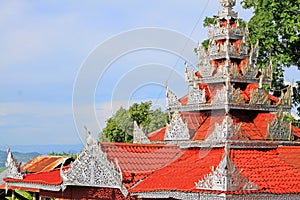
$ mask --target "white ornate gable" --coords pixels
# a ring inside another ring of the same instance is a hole
[[[267,139],[276,140],[290,140],[288,141],[294,140],[294,137],[292,133],[292,129],[291,124],[285,121],[284,116],[282,109],[283,108],[280,108],[276,116],[274,117],[272,121],[268,123],[267,132]]]
[[[101,150],[101,146],[96,139],[94,139],[91,135],[88,131],[85,147],[81,152],[68,170],[64,171],[61,168],[61,172],[60,172],[63,182],[62,186],[65,187],[69,185],[88,186],[97,187],[112,188],[116,188],[120,189],[124,196],[127,196],[128,192],[126,188],[122,184],[122,173],[117,161],[116,159],[115,163],[108,160],[106,153]]]
[[[196,86],[196,87],[194,86],[190,92],[188,94],[188,100],[187,104],[201,104],[206,103],[205,89],[201,90],[202,89],[198,89],[200,88]]]
[[[235,135],[237,139],[247,139],[247,138],[243,133],[241,129],[241,123],[237,125],[235,125],[233,120],[230,116],[226,116],[222,122],[222,124],[215,123],[215,128],[213,132],[205,139],[205,141],[210,142],[224,142],[230,140],[231,140]]]
[[[149,144],[150,142],[150,141],[143,131],[143,129],[139,127],[136,121],[134,121],[133,139],[133,143],[144,144]]]
[[[196,188],[199,189],[211,190],[224,191],[229,191],[250,190],[257,190],[258,186],[240,174],[240,172],[236,166],[231,161],[229,157],[229,151],[227,145],[225,147],[225,153],[222,159],[219,164],[215,170],[212,166],[212,171],[201,180],[194,184],[196,184]]]
[[[7,159],[5,165],[6,166],[8,170],[7,177],[10,178],[23,179],[23,175],[20,172],[20,170],[21,162],[16,162],[18,161],[14,158],[12,153],[9,147],[7,147]]]
[[[175,93],[170,90],[168,86],[166,86],[166,106],[169,107],[178,107],[178,109],[181,105]]]
[[[167,124],[166,130],[164,138],[166,140],[188,140],[190,139],[189,130],[186,122],[183,121],[178,111],[175,111],[173,115],[169,124]]]

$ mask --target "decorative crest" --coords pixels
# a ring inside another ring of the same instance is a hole
[[[61,167],[60,174],[63,180],[63,184],[64,189],[67,185],[77,185],[84,186],[101,187],[116,188],[120,189],[124,196],[127,196],[128,192],[126,188],[122,184],[122,173],[117,161],[116,159],[115,163],[108,160],[106,153],[101,150],[101,146],[96,139],[92,137],[90,131],[87,130],[87,134],[86,143],[84,149],[80,153],[69,169],[64,172]]]
[[[166,104],[167,108],[172,107],[179,107],[177,108],[181,107],[181,106],[180,102],[179,102],[177,97],[175,93],[173,93],[169,88],[167,84],[166,89]]]
[[[134,121],[133,139],[133,143],[144,144],[149,144],[150,142],[150,141],[143,131],[143,129],[139,127],[136,121]]]
[[[218,90],[217,91],[211,103],[213,105],[218,105],[223,104],[227,102],[228,102],[227,95],[227,91],[226,86],[223,86],[223,88]]]
[[[185,65],[185,78],[187,82],[191,82],[197,79],[199,78],[195,75],[195,72],[193,68],[189,68],[186,62]]]
[[[248,180],[248,178],[241,175],[241,171],[238,170],[238,169],[230,159],[229,155],[229,151],[228,144],[226,144],[225,147],[225,152],[222,159],[219,164],[216,168],[212,167],[212,171],[201,180],[198,181],[198,183],[195,183],[197,189],[213,190],[222,191],[230,191],[251,190],[257,190],[258,186],[252,182]]]
[[[8,178],[23,179],[23,176],[20,171],[21,162],[16,162],[18,161],[14,158],[12,153],[9,147],[7,145],[7,159],[5,165],[7,167],[8,171],[7,176]]]
[[[281,91],[281,97],[278,103],[276,104],[278,105],[291,106],[292,100],[292,86],[288,86],[287,89],[287,91],[285,92]]]
[[[190,139],[189,130],[187,124],[187,122],[184,122],[180,115],[181,114],[177,111],[175,111],[172,116],[170,123],[166,125],[166,130],[164,138],[166,140],[188,140]]]
[[[226,116],[223,121],[221,125],[217,123],[215,123],[215,128],[213,132],[205,139],[205,141],[212,142],[224,142],[232,139],[241,140],[248,140],[248,139],[244,134],[241,129],[241,123],[236,125],[235,125],[233,120],[230,116]]]
[[[277,113],[277,114],[273,119],[272,121],[268,123],[267,132],[267,139],[276,140],[286,140],[290,141],[294,140],[294,135],[293,137],[291,123],[289,123],[285,121],[283,112],[281,106],[280,108]]]
[[[254,47],[252,46],[251,50],[249,56],[250,54],[249,62],[250,66],[255,65],[258,57],[259,49],[259,42],[258,39]]]
[[[268,95],[262,88],[258,88],[255,90],[251,89],[250,92],[250,99],[249,104],[252,105],[270,105],[270,100]]]
[[[199,63],[198,68],[199,74],[200,72],[201,77],[205,78],[206,77],[212,77],[214,71],[214,67],[210,62],[209,58],[206,53],[206,50],[201,46],[200,45],[197,49],[197,54],[200,62]],[[212,47],[210,50],[210,54],[214,54],[214,50],[216,54],[217,52],[217,51],[216,47]]]
[[[193,90],[189,92],[188,96],[188,100],[187,104],[201,104],[206,103],[205,89],[201,90],[199,88],[197,85],[194,85],[192,89]]]

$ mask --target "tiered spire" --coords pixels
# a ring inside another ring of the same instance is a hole
[[[227,123],[231,122],[229,118],[233,112],[247,110],[247,112],[279,112],[288,112],[291,108],[291,91],[284,92],[280,99],[273,97],[266,91],[265,86],[271,84],[272,76],[272,61],[264,69],[259,69],[256,63],[258,58],[259,46],[258,41],[249,48],[247,44],[247,39],[249,36],[248,25],[244,26],[240,25],[237,12],[233,11],[233,8],[236,4],[236,0],[219,0],[222,8],[215,19],[215,22],[209,26],[208,31],[209,38],[208,47],[204,47],[200,45],[196,48],[196,53],[199,60],[198,69],[191,68],[185,63],[185,77],[189,88],[188,93],[184,98],[180,99],[167,87],[167,109],[169,113],[192,112],[203,112],[222,111],[226,117]],[[267,139],[282,140],[293,139],[290,135],[291,127],[285,124],[277,117],[269,125]],[[221,130],[215,130],[211,137],[206,139],[213,140],[226,141],[232,136],[229,129],[223,129],[221,124],[215,126]],[[248,139],[236,129],[234,133],[239,135],[239,139],[243,138]],[[221,134],[223,130],[227,130],[227,133]],[[283,125],[280,129],[278,124]],[[167,138],[172,140],[172,137]],[[277,133],[271,133],[272,131]]]

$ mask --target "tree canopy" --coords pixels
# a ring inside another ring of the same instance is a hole
[[[148,133],[153,131],[164,126],[168,120],[168,114],[164,112],[159,109],[154,109],[156,110],[151,109],[152,103],[151,101],[147,101],[149,102],[135,103],[127,109],[125,109],[122,107],[110,118],[106,121],[106,127],[102,131],[102,135],[100,140],[104,141],[117,142],[132,142],[133,138],[133,122],[136,121],[139,126],[144,128],[144,133]]]

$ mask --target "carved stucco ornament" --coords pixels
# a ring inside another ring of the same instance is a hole
[[[206,103],[205,89],[201,90],[198,86],[194,84],[194,85],[192,89],[188,94],[188,100],[187,104],[201,104]]]
[[[142,144],[149,144],[150,142],[150,141],[146,135],[141,127],[140,128],[135,120],[134,123],[133,138],[133,143]]]
[[[197,49],[197,53],[199,60],[198,70],[201,76],[201,77],[205,78],[206,77],[212,77],[213,73],[215,69],[213,65],[210,62],[210,60],[206,53],[206,50],[201,46],[200,45]],[[211,54],[215,54],[216,52],[216,47],[212,47],[212,49],[210,49]]]
[[[101,145],[96,139],[92,137],[89,131],[87,131],[86,143],[83,149],[73,163],[71,163],[71,167],[67,170],[63,171],[61,167],[60,174],[63,180],[62,187],[64,190],[68,185],[83,186],[95,187],[112,188],[116,188],[120,190],[126,198],[128,193],[127,189],[123,186],[122,181],[122,173],[117,161],[115,159],[115,165],[112,161],[108,160],[107,155],[101,149]]]
[[[277,105],[279,106],[283,105],[281,106],[291,106],[292,102],[292,86],[290,86],[286,89],[288,90],[284,93],[285,92],[281,91],[281,97],[278,102]]]
[[[268,122],[267,133],[266,131],[267,137],[267,139],[275,140],[279,140],[290,141],[294,140],[294,137],[292,133],[292,128],[291,123],[286,122],[284,118],[284,114],[282,110],[282,108],[280,108],[275,116],[271,122]]]
[[[167,108],[172,107],[177,107],[177,108],[181,107],[181,105],[175,93],[170,90],[167,84],[166,89],[166,104]]]
[[[5,165],[7,167],[8,173],[7,171],[7,176],[8,178],[23,179],[23,176],[20,171],[21,162],[19,162],[14,158],[12,153],[9,147],[7,147],[7,159]]]
[[[226,144],[225,148],[225,152],[222,159],[219,164],[216,168],[212,167],[212,171],[201,180],[200,180],[196,183],[196,188],[199,189],[209,190],[224,191],[230,191],[253,190],[258,190],[258,186],[249,180],[248,178],[241,175],[241,172],[230,159],[228,146]]]
[[[215,127],[213,132],[207,136],[208,137],[204,140],[207,142],[225,142],[229,140],[235,139],[236,140],[248,140],[248,137],[244,135],[244,134],[241,129],[242,122],[236,125],[234,124],[234,120],[229,116],[228,115],[223,119],[222,124],[216,123],[215,122]]]
[[[190,139],[189,130],[187,124],[187,122],[184,122],[179,112],[177,111],[175,111],[172,116],[171,120],[169,124],[167,124],[164,139],[167,140],[188,140]]]
[[[251,89],[250,92],[250,97],[249,104],[252,105],[270,105],[270,100],[268,94],[264,91],[262,87],[262,82],[263,78],[261,75],[258,87],[256,90]]]

